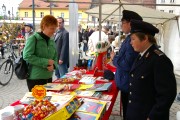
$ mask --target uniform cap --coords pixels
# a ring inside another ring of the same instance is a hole
[[[157,33],[159,32],[159,28],[158,30],[156,27],[149,23],[139,20],[131,20],[131,33],[141,32],[147,34],[149,34],[153,36]]]
[[[122,14],[123,12],[123,16],[121,20],[121,21],[125,20],[130,21],[131,19],[142,20],[143,20],[141,16],[135,12],[127,10],[123,10]]]

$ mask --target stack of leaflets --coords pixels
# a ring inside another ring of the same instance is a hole
[[[106,102],[106,112],[108,110],[111,104],[111,101],[102,100],[98,100],[86,98],[81,99],[84,101],[89,100],[97,102],[101,102],[99,101],[104,102]]]
[[[75,112],[75,118],[79,118],[81,120],[99,120],[99,116],[93,114],[81,112]]]
[[[83,102],[84,102],[77,110],[77,112],[81,112],[83,115],[84,113],[89,115],[90,116],[95,116],[97,117],[93,119],[96,120],[101,119],[104,114],[106,110],[106,103],[107,103],[106,101],[102,101],[90,99],[84,99]]]
[[[95,84],[90,88],[85,89],[87,90],[98,91],[109,91],[111,89],[112,83],[110,81],[109,83]]]
[[[77,90],[73,92],[71,92],[71,94],[76,96],[78,97],[82,97],[85,98],[83,97],[88,98],[100,99],[100,98],[102,94],[102,92],[89,91],[85,91]]]
[[[53,83],[48,83],[44,85],[44,86],[47,91],[60,91],[64,89],[65,85],[66,84]]]
[[[93,87],[94,84],[80,84],[80,88],[79,86],[78,90],[85,90],[90,88]]]
[[[86,84],[94,84],[95,82],[95,78],[97,77],[82,77],[79,81],[79,83]]]
[[[48,83],[45,85],[44,86],[47,91],[62,91],[60,90],[69,91],[73,91],[79,88],[80,86],[80,84],[68,84],[54,83]]]
[[[85,91],[77,90],[73,92],[70,94],[75,95],[79,97],[90,97],[96,92],[92,91]]]
[[[101,94],[100,100],[108,101],[112,101],[111,100],[113,97],[113,95],[111,95],[103,94],[102,96]]]
[[[80,86],[80,84],[65,84],[65,86],[63,90],[66,91],[72,91],[77,90]]]

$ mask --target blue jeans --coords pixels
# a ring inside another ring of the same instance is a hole
[[[58,64],[58,69],[55,70],[55,74],[57,78],[60,78],[64,75],[66,75],[64,74],[68,72],[68,69],[67,64]]]

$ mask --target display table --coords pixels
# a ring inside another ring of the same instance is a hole
[[[118,90],[115,84],[115,81],[114,80],[110,80],[110,81],[112,84],[112,86],[110,90],[108,91],[104,91],[103,94],[113,95],[111,96],[113,96],[111,100],[111,103],[109,108],[105,113],[102,118],[102,120],[108,120],[110,116],[115,102],[118,94]],[[21,104],[20,101],[17,101],[13,103],[12,102],[11,106],[14,106],[18,104]],[[76,80],[71,83],[72,84],[78,84],[79,80]],[[96,81],[95,84],[97,84],[106,83],[101,81]],[[93,71],[88,71],[87,74],[91,74],[95,72]],[[102,76],[102,73],[97,73],[99,74],[95,74],[98,76]]]

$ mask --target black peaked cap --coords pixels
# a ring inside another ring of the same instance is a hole
[[[125,20],[130,21],[131,19],[142,20],[143,20],[141,16],[135,12],[127,10],[123,10],[122,14],[123,12],[123,15],[121,21]]]
[[[136,20],[132,19],[131,22],[131,33],[141,32],[147,34],[149,34],[153,36],[160,31],[158,30],[160,29],[158,29],[154,26],[151,24],[150,23],[139,20]]]

